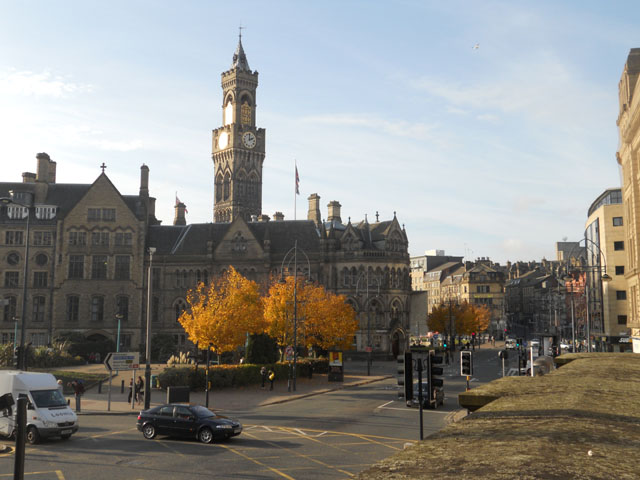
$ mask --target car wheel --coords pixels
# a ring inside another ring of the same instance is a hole
[[[199,431],[198,436],[199,441],[206,444],[211,443],[213,439],[213,434],[210,428],[206,427],[204,427]]]
[[[40,435],[36,427],[34,426],[29,426],[27,430],[27,433],[26,438],[30,445],[31,444],[35,444],[39,443],[40,439]]]
[[[147,439],[153,439],[156,435],[156,430],[152,423],[148,423],[143,426],[142,430],[143,436]]]
[[[61,435],[61,439],[64,440],[68,440],[71,436],[71,434],[64,434],[66,435]]]

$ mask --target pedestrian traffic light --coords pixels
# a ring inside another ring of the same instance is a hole
[[[473,376],[473,355],[471,351],[461,351],[461,362],[460,360],[461,368],[461,376]]]
[[[398,384],[399,388],[398,395],[401,399],[403,397],[408,403],[413,399],[413,377],[412,354],[411,352],[405,352],[404,354],[398,357]]]
[[[429,392],[429,399],[432,404],[435,404],[436,400],[436,388],[442,388],[444,381],[439,376],[443,375],[443,367],[438,366],[443,363],[443,357],[439,355],[436,355],[436,351],[430,350],[427,359],[427,377]]]
[[[522,338],[517,338],[516,341],[516,347],[519,348],[521,347],[523,342],[522,343]]]

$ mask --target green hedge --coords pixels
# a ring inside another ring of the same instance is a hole
[[[210,367],[209,378],[213,389],[247,386],[261,384],[260,370],[263,365],[243,364],[241,365],[217,365]],[[158,377],[160,388],[165,389],[171,386],[188,386],[193,390],[204,390],[206,379],[206,367],[200,365],[196,371],[195,366],[188,365],[166,368]],[[315,373],[328,373],[328,359],[302,359],[297,362],[297,377],[309,377],[311,371]],[[287,379],[289,374],[289,363],[278,363],[264,366],[275,371],[275,381]]]

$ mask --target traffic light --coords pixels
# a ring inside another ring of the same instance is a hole
[[[398,396],[400,400],[404,397],[405,401],[410,402],[413,397],[413,383],[412,360],[412,352],[406,352],[402,355],[398,356]]]
[[[522,338],[517,338],[516,341],[516,348],[520,348],[522,346],[523,342],[522,343]]]
[[[461,351],[461,372],[461,376],[473,376],[473,357],[471,351]]]
[[[439,355],[436,355],[436,351],[430,350],[427,359],[427,377],[429,392],[429,399],[432,404],[435,404],[436,400],[435,390],[442,387],[444,382],[439,376],[443,375],[443,368],[437,365],[443,364],[443,357]]]

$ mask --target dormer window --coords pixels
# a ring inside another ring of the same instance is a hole
[[[11,204],[7,206],[7,214],[9,219],[23,219],[27,217],[28,213],[28,208],[26,207],[14,205]]]
[[[36,218],[41,220],[54,219],[56,216],[57,210],[57,206],[44,205],[36,206]]]

